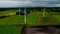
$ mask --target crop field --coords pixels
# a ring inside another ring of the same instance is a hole
[[[48,14],[48,12],[45,12],[45,16],[47,17],[44,19],[44,20],[46,20],[46,18],[48,18],[48,17],[52,19],[57,20],[58,22],[55,21],[55,22],[52,22],[53,23],[47,21],[47,23],[44,22],[44,23],[40,22],[40,24],[38,23],[38,19],[40,19],[40,20],[44,18],[39,18],[39,17],[45,17],[43,16],[43,12],[32,12],[27,16],[27,24],[30,24],[30,25],[43,25],[44,24],[44,25],[47,25],[48,24],[48,25],[54,25],[54,24],[57,25],[60,24],[59,20],[60,21],[59,17],[60,17],[60,15],[50,15],[50,14]],[[50,19],[49,19],[50,20]],[[56,23],[55,23],[56,22]]]
[[[17,11],[18,12],[20,11],[17,9],[13,9],[15,10],[10,10],[0,11],[0,34],[21,34],[21,32],[23,28],[24,25],[33,26],[48,25],[60,25],[60,12],[50,12],[44,11],[46,12],[38,11],[30,11],[30,13],[26,15],[26,24],[24,20],[25,19],[24,16],[25,18],[24,14],[22,15],[16,15]]]
[[[43,18],[45,18],[45,17],[48,18],[48,20],[50,20],[49,18],[54,19],[54,20],[60,21],[59,17],[60,17],[60,15],[59,12],[57,13],[57,12],[50,12],[50,13],[46,12],[44,13],[44,16],[43,16],[43,12],[40,11],[30,11],[30,13],[29,14],[27,14],[27,16],[26,16],[26,24],[28,24],[28,25],[43,25],[44,24],[44,25],[47,25],[48,24],[48,25],[51,25],[51,24],[54,25],[51,23],[49,24],[49,22],[47,21],[46,23],[44,22],[44,23],[42,23],[43,22],[43,20],[45,20],[45,19],[43,19]],[[17,25],[17,24],[25,24],[24,22],[24,15],[21,15],[19,16],[19,15],[16,15],[16,12],[18,12],[18,10],[15,9],[15,10],[6,10],[6,11],[0,11],[0,17],[2,16],[8,16],[4,18],[0,18],[0,25]],[[42,20],[40,23],[37,21]],[[40,19],[40,17],[44,17]],[[59,24],[59,23],[56,23],[56,24]],[[43,20],[42,19],[43,19]],[[47,22],[48,22],[48,23]]]
[[[16,15],[16,12],[19,12],[16,10],[7,10],[5,11],[0,11],[0,34],[21,34],[21,29],[22,31],[23,26],[17,26],[17,24],[22,23],[20,24],[24,23],[23,17],[24,18],[23,16]],[[1,18],[1,16],[6,16],[8,17]]]
[[[21,34],[21,31],[23,26],[19,26],[21,27],[15,25],[11,25],[9,26],[5,25],[4,27],[4,25],[0,25],[0,34]]]
[[[33,25],[31,24],[36,25],[37,25],[37,20],[39,16],[42,16],[42,12],[32,12],[28,15],[27,16],[27,24]]]
[[[0,12],[0,16],[7,16],[9,17],[1,18],[0,19],[0,25],[10,25],[14,24],[23,23],[25,21],[23,20],[24,18],[25,17],[16,15],[17,10],[6,10],[8,11],[4,11]],[[10,17],[10,15],[11,15],[11,16]]]

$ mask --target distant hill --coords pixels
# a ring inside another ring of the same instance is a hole
[[[19,9],[17,8],[0,8],[0,11],[2,11],[14,9]]]

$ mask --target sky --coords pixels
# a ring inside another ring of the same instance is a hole
[[[60,0],[0,0],[0,8],[7,7],[60,7]]]

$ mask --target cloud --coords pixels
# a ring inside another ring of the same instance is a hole
[[[0,7],[19,7],[28,6],[29,4],[33,4],[31,2],[27,1],[22,1],[10,0],[3,0],[5,1],[1,0],[0,1]]]
[[[60,7],[60,0],[0,0],[0,8],[3,7]]]

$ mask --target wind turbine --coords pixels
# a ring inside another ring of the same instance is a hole
[[[26,8],[24,8],[24,21],[26,25],[26,16],[27,12],[26,14]]]
[[[21,11],[19,7],[19,17],[20,15],[20,11]]]
[[[43,17],[45,17],[45,7],[43,10]]]

